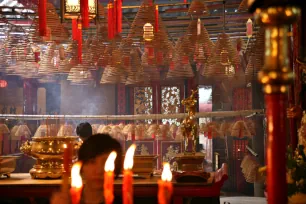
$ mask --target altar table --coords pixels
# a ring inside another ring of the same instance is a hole
[[[0,179],[0,198],[49,198],[54,191],[59,191],[61,184],[61,179],[53,180],[45,180],[31,179],[30,175],[22,173],[21,174],[13,173],[9,179],[3,178]],[[210,201],[204,203],[211,203],[215,204],[220,203],[219,199],[220,195],[220,191],[222,186],[224,182],[228,177],[227,170],[227,166],[223,165],[218,171],[213,174],[214,178],[213,182],[209,184],[205,183],[179,183],[173,182],[174,189],[173,196],[173,204],[183,204],[186,199],[190,198],[197,199],[205,198]],[[156,200],[158,188],[157,181],[161,178],[152,176],[154,177],[147,179],[134,179],[134,196],[137,198],[155,198]],[[121,196],[122,184],[122,179],[115,180],[114,189],[115,196]]]

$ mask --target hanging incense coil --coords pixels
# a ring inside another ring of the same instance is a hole
[[[263,28],[260,28],[256,34],[255,39],[255,43],[254,43],[252,48],[251,49],[251,55],[249,58],[245,73],[247,78],[247,80],[257,79],[257,74],[262,68],[264,64],[264,53],[265,35],[264,37],[265,32]]]
[[[243,159],[240,166],[242,168],[242,172],[247,182],[252,183],[258,182],[260,179],[259,173],[258,170],[260,166],[260,165],[255,159],[255,158],[249,155],[246,155]]]
[[[23,124],[24,125],[19,125],[19,126],[15,134],[15,135],[17,138],[21,138],[24,137],[24,139],[30,139],[30,138],[32,134],[30,130],[27,125]]]
[[[10,133],[10,131],[6,124],[2,124],[4,123],[0,124],[0,134],[6,134]]]
[[[210,39],[209,35],[205,27],[201,21],[201,25],[199,32],[198,30],[198,22],[196,19],[191,21],[188,27],[187,31],[186,36],[189,39],[182,45],[187,47],[192,52],[194,59],[197,63],[207,64],[209,59],[212,55],[214,48],[214,44]]]
[[[190,5],[188,10],[188,14],[196,17],[206,16],[210,14],[209,11],[209,10],[206,5],[204,1],[205,0],[193,0]]]
[[[127,75],[126,85],[142,83],[144,80],[144,71],[142,66],[141,63],[140,54],[142,54],[138,52],[137,48],[134,48],[131,52],[130,54],[131,62],[130,68]]]
[[[237,66],[240,64],[240,60],[238,56],[237,51],[234,47],[228,35],[224,33],[223,33],[218,36],[218,39],[215,45],[212,56],[209,61],[207,67],[205,67],[201,73],[203,76],[216,77],[231,77],[235,76]]]
[[[247,136],[249,137],[252,136],[252,135],[245,121],[241,120],[239,121],[238,121],[232,126],[231,135],[232,136],[238,137],[241,138]]]
[[[54,63],[54,57],[55,53],[54,53],[56,48],[56,44],[54,43],[49,43],[47,49],[45,53],[41,58],[40,66],[38,71],[40,75],[41,74],[46,75],[51,75],[57,73],[57,68]]]
[[[207,139],[210,139],[221,136],[222,135],[219,131],[220,128],[218,123],[214,122],[209,122],[205,124],[200,126],[200,132],[205,133],[203,134],[209,138]]]
[[[72,85],[91,85],[94,83],[94,79],[91,72],[90,71],[87,67],[82,64],[78,64],[77,66],[72,67],[67,78],[68,82],[69,80]]]
[[[220,126],[220,130],[219,131],[222,137],[223,136],[229,136],[231,133],[231,131],[233,124],[229,122],[222,122]]]
[[[183,78],[194,77],[194,74],[191,65],[190,65],[188,53],[186,52],[186,48],[183,47],[184,43],[183,45],[182,37],[181,40],[178,41],[175,47],[175,51],[173,60],[174,62],[174,67],[171,67],[171,65],[167,74],[167,78]]]
[[[57,81],[55,77],[56,76],[48,75],[46,76],[42,75],[38,80],[39,83],[56,83]]]

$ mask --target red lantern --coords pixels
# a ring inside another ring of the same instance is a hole
[[[0,80],[0,88],[4,88],[7,87],[8,84],[6,80]]]

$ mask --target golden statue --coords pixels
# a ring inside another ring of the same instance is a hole
[[[184,153],[187,154],[195,154],[196,152],[196,145],[198,134],[197,129],[197,125],[194,119],[195,117],[196,108],[197,100],[197,95],[198,91],[196,90],[191,90],[191,95],[187,98],[183,100],[182,99],[182,104],[187,107],[186,108],[188,115],[183,121],[181,127],[182,134],[184,138]]]

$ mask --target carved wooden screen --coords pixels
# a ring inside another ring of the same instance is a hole
[[[153,91],[152,87],[135,87],[134,90],[134,113],[135,115],[140,114],[152,114],[153,112]],[[146,122],[151,123],[152,120],[149,120]]]
[[[173,114],[180,113],[180,100],[181,102],[180,93],[181,89],[177,86],[162,86],[161,89],[161,114]],[[162,122],[165,123],[169,122],[170,124],[174,123],[177,125],[181,124],[180,123],[179,120],[175,119],[162,119]]]

